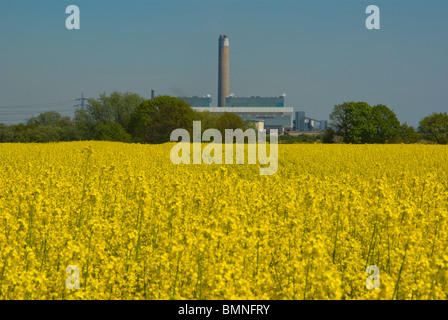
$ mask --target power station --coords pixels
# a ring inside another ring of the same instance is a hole
[[[212,100],[210,95],[200,97],[196,96],[188,97],[177,97],[190,104],[193,109],[197,111],[207,111],[213,114],[220,114],[226,112],[235,113],[244,120],[249,120],[257,124],[263,123],[264,129],[276,129],[280,132],[291,131],[302,131],[325,130],[327,121],[313,119],[305,117],[305,112],[302,111],[294,113],[293,107],[285,107],[285,98],[286,94],[274,97],[262,97],[258,96],[242,97],[238,97],[230,93],[229,68],[229,37],[226,35],[219,35],[218,60],[218,100],[217,107],[212,107]],[[293,122],[293,120],[295,114],[296,118]]]

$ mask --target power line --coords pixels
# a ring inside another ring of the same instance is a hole
[[[59,105],[47,106],[49,105],[43,106],[28,107],[20,108],[11,107],[9,108],[0,108],[0,113],[5,112],[14,112],[21,113],[30,111],[49,110],[53,111],[62,110],[73,110],[73,106],[70,102],[70,104]]]
[[[13,108],[30,107],[45,106],[56,105],[72,103],[74,101],[72,100],[65,100],[67,101],[54,102],[40,103],[36,104],[22,105],[12,105],[6,106],[8,105],[0,106],[0,108]]]
[[[68,100],[55,102],[35,103],[31,104],[17,105],[6,105],[0,106],[0,123],[8,124],[19,123],[28,121],[30,115],[33,116],[44,112],[47,110],[55,111],[63,115],[67,115],[73,113],[73,105],[74,99]]]
[[[0,111],[0,115],[19,115],[33,113],[38,113],[47,112],[49,111],[42,110],[22,110],[20,111]],[[52,111],[53,111],[61,113],[73,112],[73,108],[71,106],[70,109],[65,109],[49,110]]]

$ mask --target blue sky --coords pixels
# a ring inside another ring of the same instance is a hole
[[[218,36],[222,33],[230,37],[230,92],[238,96],[276,96],[286,92],[286,105],[306,112],[307,116],[317,119],[327,119],[334,105],[347,101],[365,101],[372,105],[384,103],[397,113],[399,120],[415,126],[421,118],[431,113],[448,111],[448,0],[339,0],[86,0],[82,1],[42,0],[0,0],[0,123],[18,122],[48,109],[71,115],[73,100],[83,92],[86,97],[97,97],[101,92],[130,91],[149,98],[152,88],[157,94],[180,95],[212,95],[215,106],[217,102]],[[65,8],[70,4],[78,5],[81,13],[81,30],[67,30],[65,26]],[[369,30],[365,28],[366,7],[372,4],[379,6],[381,13],[381,30]]]

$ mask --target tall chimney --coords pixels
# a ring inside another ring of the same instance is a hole
[[[229,97],[229,40],[227,35],[220,35],[219,42],[219,59],[218,82],[218,107],[226,107],[225,100],[228,95]]]
[[[154,99],[154,90],[151,90],[151,100]]]

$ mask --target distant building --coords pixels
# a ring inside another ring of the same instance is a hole
[[[306,130],[305,119],[305,112],[301,111],[297,112],[295,112],[294,128],[292,129],[295,131],[303,132],[304,131],[308,131]]]
[[[320,129],[322,130],[326,130],[328,126],[328,122],[325,120],[324,120],[320,122]]]
[[[324,130],[327,128],[328,124],[327,120],[318,120],[309,118],[305,116],[305,112],[301,111],[296,111],[295,114],[295,118],[293,122],[294,123],[293,128],[294,131],[301,132],[320,130]]]
[[[186,102],[192,107],[211,107],[212,105],[212,99],[210,95],[206,95],[208,96],[199,97],[201,96],[192,96],[176,97]]]
[[[229,96],[225,98],[226,102],[226,107],[285,107],[285,100],[284,96],[274,97],[262,97],[258,96],[244,97]]]
[[[221,114],[225,112],[234,113],[241,117],[244,120],[249,120],[255,123],[263,121],[264,125],[264,129],[276,129],[280,132],[291,131],[292,129],[293,108],[287,107],[224,107],[209,107],[203,108],[197,107],[193,107],[194,110],[199,111],[208,111],[213,114]]]

